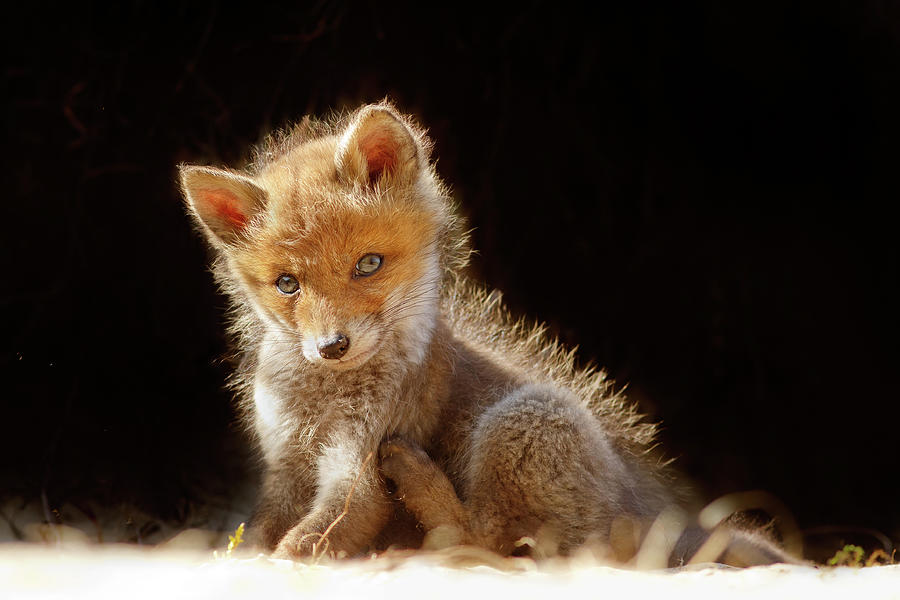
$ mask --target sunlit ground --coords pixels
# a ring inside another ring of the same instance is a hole
[[[176,551],[112,545],[63,549],[33,544],[0,544],[0,586],[4,598],[324,598],[420,597],[425,598],[552,598],[560,596],[594,598],[791,598],[795,599],[900,598],[900,565],[859,568],[844,567],[822,568],[780,565],[739,569],[708,566],[695,569],[640,571],[609,567],[586,561],[535,563],[522,558],[508,565],[447,566],[447,557],[437,553],[307,565],[259,557],[247,559],[216,559],[209,553]]]
[[[228,527],[242,515],[223,506],[190,516],[188,521],[222,524],[217,530],[198,528],[177,530],[126,507],[99,517],[88,508],[63,507],[50,515],[70,525],[48,525],[41,506],[13,500],[3,506],[3,540],[23,539],[28,541],[0,543],[0,598],[154,598],[339,598],[378,597],[455,598],[553,598],[562,594],[569,597],[688,598],[766,598],[819,599],[856,597],[869,599],[900,598],[900,564],[865,568],[776,565],[739,569],[706,563],[677,569],[637,569],[627,565],[612,566],[587,550],[573,557],[535,562],[528,558],[504,558],[473,548],[452,548],[438,552],[391,552],[363,559],[298,563],[236,553],[228,557]]]

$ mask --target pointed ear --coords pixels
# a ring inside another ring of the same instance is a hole
[[[421,167],[422,155],[421,149],[412,131],[392,109],[384,105],[370,105],[361,109],[341,137],[335,156],[335,163],[340,176],[366,184],[375,184],[382,178],[391,176],[405,182],[411,182]]]
[[[265,205],[266,193],[247,177],[224,170],[201,166],[181,165],[179,169],[183,194],[194,214],[214,243],[232,244],[238,241],[254,215],[261,211]]]

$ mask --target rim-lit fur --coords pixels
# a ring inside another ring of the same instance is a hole
[[[214,273],[231,302],[231,330],[239,363],[231,383],[238,394],[245,422],[258,440],[265,469],[263,489],[252,525],[257,542],[283,556],[299,556],[323,549],[350,555],[394,543],[419,544],[423,534],[405,516],[408,510],[426,530],[449,532],[446,541],[477,544],[508,555],[520,536],[546,536],[563,553],[589,540],[609,544],[617,519],[649,520],[670,502],[672,482],[653,448],[654,431],[598,369],[576,369],[574,354],[547,336],[543,328],[510,318],[497,293],[486,292],[460,275],[469,255],[468,240],[453,202],[430,162],[431,143],[421,128],[384,101],[324,123],[308,119],[262,144],[246,171],[182,165],[181,184],[190,210],[216,253]],[[373,254],[382,262],[376,272],[362,275],[355,267],[362,257]],[[383,473],[403,491],[400,503],[386,492]],[[325,543],[318,536],[335,522]],[[285,275],[290,283],[280,291],[277,282]],[[334,338],[348,342],[335,351]]]

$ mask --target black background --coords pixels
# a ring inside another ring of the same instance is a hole
[[[873,528],[900,540],[900,485],[898,481],[898,237],[894,206],[900,198],[900,9],[895,2],[847,3],[707,2],[597,4],[591,11],[554,3],[520,2],[503,11],[482,6],[329,2],[234,6],[214,3],[20,6],[4,20],[5,165],[3,248],[1,493],[32,496],[45,492],[51,505],[76,498],[135,499],[163,514],[205,485],[216,487],[242,456],[224,381],[223,299],[214,292],[202,239],[190,228],[174,181],[177,162],[241,165],[262,135],[307,113],[321,114],[389,96],[431,130],[439,166],[475,229],[473,274],[503,291],[512,310],[549,323],[553,332],[610,372],[653,419],[663,421],[662,445],[708,497],[744,489],[766,489],[789,505],[802,527]]]

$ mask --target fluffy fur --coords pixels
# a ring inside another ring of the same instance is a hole
[[[509,555],[524,536],[541,541],[543,548],[565,553],[589,540],[611,547],[624,519],[641,528],[671,503],[672,481],[652,449],[654,430],[611,385],[602,371],[576,369],[572,355],[538,327],[510,319],[497,293],[486,293],[460,275],[468,257],[468,240],[447,189],[436,176],[426,133],[386,102],[326,123],[309,120],[265,143],[246,172],[182,165],[180,182],[190,210],[216,252],[215,275],[232,302],[232,332],[241,361],[233,380],[247,425],[259,442],[265,466],[264,484],[252,526],[256,542],[284,557],[309,555],[329,526],[328,550],[349,555],[393,544],[419,544],[425,531],[429,545],[474,544]],[[387,492],[385,479],[396,485],[397,496]]]

